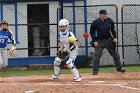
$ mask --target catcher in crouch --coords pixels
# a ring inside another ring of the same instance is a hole
[[[54,61],[54,75],[52,75],[51,79],[56,79],[58,78],[60,74],[60,70],[61,70],[59,66],[60,66],[61,62],[65,59],[68,58],[68,60],[66,62],[67,67],[69,68],[74,76],[74,81],[78,81],[77,82],[81,81],[81,78],[79,73],[77,69],[74,64],[74,62],[78,54],[78,45],[76,39],[74,35],[69,28],[69,24],[68,20],[64,19],[62,19],[59,21],[60,35],[60,47],[57,54],[56,54],[57,56]],[[69,37],[73,37],[74,41],[72,42],[69,41]]]
[[[15,54],[16,44],[15,40],[14,39],[13,33],[12,32],[8,30],[8,23],[6,21],[2,21],[0,24],[1,29],[0,30],[0,71],[2,67],[6,67],[8,64],[7,49],[6,48],[8,40],[9,38],[11,40],[13,45],[10,50],[9,53],[9,55],[13,56],[11,55]],[[0,82],[2,82],[2,80],[0,77]]]

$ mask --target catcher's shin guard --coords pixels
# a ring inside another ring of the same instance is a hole
[[[75,67],[71,69],[72,74],[73,74],[75,79],[81,78],[79,73],[77,69],[75,68],[77,67]]]
[[[71,69],[74,65],[74,60],[71,58],[70,57],[66,63],[67,67]]]
[[[61,70],[59,66],[60,66],[61,62],[61,59],[58,57],[56,57],[54,61],[54,70],[55,74],[53,74],[58,76],[60,74],[60,70]]]
[[[72,58],[68,58],[70,59],[66,62],[68,68],[70,68],[72,73],[74,76],[74,78],[80,78],[80,75],[74,64],[74,60]]]

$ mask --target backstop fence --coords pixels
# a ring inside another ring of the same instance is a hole
[[[89,41],[90,43],[91,39],[90,37],[87,39],[83,37],[84,32],[85,33],[89,33],[91,22],[92,24],[93,20],[97,19],[99,17],[99,13],[98,13],[100,9],[106,9],[108,12],[109,16],[113,19],[116,24],[115,25],[115,29],[118,35],[118,9],[117,5],[111,4],[107,4],[109,5],[98,5],[82,6],[63,6],[63,18],[65,18],[69,20],[71,24],[72,29],[75,34],[77,39],[78,39],[78,43],[80,48],[79,54],[86,55],[86,56],[90,55],[90,54],[94,54],[94,50],[91,46],[90,48]],[[107,51],[106,50],[103,52],[103,56],[101,58],[101,65],[113,65],[112,59],[109,55]],[[85,14],[86,12],[86,16]],[[94,55],[91,55],[92,56]]]
[[[127,4],[125,5],[123,5],[121,9],[121,13],[122,29],[122,53],[124,61],[124,64],[140,64],[140,50],[139,45],[140,47],[140,40],[139,42],[140,38],[140,15],[139,17],[140,13],[140,9],[139,11],[140,5],[130,4],[129,5]]]
[[[119,52],[121,56],[122,61],[124,65],[129,65],[140,64],[139,43],[139,33],[140,27],[139,29],[140,20],[139,15],[140,11],[139,9],[140,5],[123,5],[121,9],[121,12],[118,12],[119,10],[118,6],[114,4],[98,5],[89,5],[91,6],[84,5],[82,1],[81,1],[77,3],[68,3],[64,4],[63,8],[63,12],[60,12],[60,11],[62,7],[59,7],[59,2],[50,2],[52,3],[44,2],[17,2],[11,3],[1,2],[0,6],[2,10],[0,14],[1,16],[1,20],[5,20],[8,21],[9,25],[9,29],[11,29],[14,33],[16,37],[17,45],[17,54],[11,58],[9,59],[20,59],[24,60],[24,58],[31,58],[40,57],[38,58],[47,57],[54,57],[57,51],[59,45],[58,40],[58,31],[59,33],[58,22],[62,15],[61,13],[63,13],[63,17],[69,20],[71,28],[75,35],[78,40],[79,48],[79,56],[83,56],[87,59],[85,60],[86,62],[89,57],[94,55],[94,48],[92,48],[89,44],[91,38],[85,39],[83,36],[84,33],[89,33],[90,27],[92,21],[98,18],[98,13],[100,9],[106,9],[108,13],[108,16],[114,20],[115,24],[115,29],[117,33],[119,42],[118,43],[117,49]],[[107,51],[108,50],[104,50],[103,55],[101,59],[101,65],[114,65],[113,60],[109,55]],[[40,64],[40,60],[36,60],[33,62],[30,63],[32,64]],[[48,64],[47,60],[42,64]],[[10,45],[7,47],[10,48]]]

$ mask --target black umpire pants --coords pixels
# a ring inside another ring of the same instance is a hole
[[[112,56],[115,63],[116,69],[118,70],[122,68],[122,65],[120,60],[120,56],[116,49],[116,48],[115,44],[114,46],[112,42],[113,39],[111,38],[107,40],[100,40],[98,41],[99,47],[97,48],[95,48],[94,62],[93,65],[93,72],[99,72],[99,68],[100,60],[102,53],[104,49],[105,48],[106,48],[111,56]]]

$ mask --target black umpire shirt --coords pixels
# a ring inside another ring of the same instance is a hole
[[[91,25],[90,30],[90,34],[93,42],[100,40],[106,40],[112,37],[112,35],[115,39],[116,37],[116,33],[114,27],[114,22],[111,18],[107,18],[103,21],[99,18],[95,20],[94,20]]]

